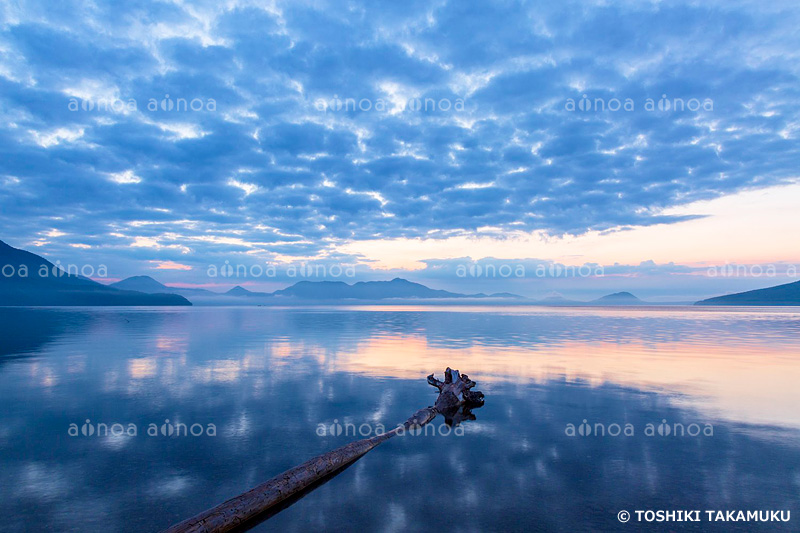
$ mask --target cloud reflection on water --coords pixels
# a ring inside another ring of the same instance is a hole
[[[345,474],[262,526],[265,531],[358,525],[366,529],[429,528],[456,500],[476,529],[548,527],[575,530],[607,528],[616,511],[626,506],[724,508],[738,506],[786,508],[796,504],[799,485],[796,404],[798,315],[788,310],[779,313],[645,310],[447,311],[428,309],[195,309],[176,312],[155,310],[13,310],[30,323],[47,322],[46,338],[0,367],[0,446],[3,450],[0,510],[20,527],[35,517],[40,526],[64,530],[103,526],[107,530],[158,529],[244,490],[307,458],[353,439],[345,436],[318,438],[314,431],[319,423],[396,423],[434,399],[434,390],[424,383],[424,375],[452,366],[470,373],[488,400],[463,437],[399,439],[377,449]],[[166,419],[217,424],[219,436],[199,439],[119,438],[73,438],[66,435],[68,424],[84,420],[133,422],[141,427]],[[662,421],[715,424],[715,437],[674,440],[644,437],[642,427]],[[638,434],[629,438],[569,438],[564,433],[565,424],[582,422],[634,423]]]

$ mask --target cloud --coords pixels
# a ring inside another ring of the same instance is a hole
[[[209,260],[234,249],[264,256],[323,256],[337,245],[367,240],[434,239],[492,231],[571,235],[682,222],[703,214],[673,211],[675,207],[793,181],[800,161],[797,10],[789,3],[674,2],[564,3],[552,7],[519,2],[465,6],[457,2],[413,2],[404,4],[276,2],[264,9],[245,2],[170,4],[155,1],[127,4],[23,1],[4,9],[0,26],[0,223],[28,243],[55,226],[97,252],[106,249],[149,260],[153,253],[195,254]],[[317,101],[370,102],[370,106],[318,109]],[[592,109],[568,110],[569,102],[591,101]],[[633,103],[633,110],[611,110],[615,100]],[[55,241],[55,250],[67,253],[70,246]],[[691,110],[693,100],[714,103]],[[391,104],[382,111],[374,103],[382,99]],[[461,99],[461,109],[441,105]]]
[[[169,270],[188,271],[192,270],[192,266],[188,265],[177,263],[173,261],[165,261],[161,262],[153,261],[155,264],[154,268],[158,270]]]
[[[115,183],[120,184],[134,184],[139,183],[142,181],[140,177],[134,174],[133,170],[127,170],[122,172],[110,173],[108,175],[110,180]]]

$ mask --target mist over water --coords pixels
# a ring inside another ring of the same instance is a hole
[[[262,531],[358,530],[439,530],[449,521],[465,531],[504,530],[623,530],[616,513],[638,509],[792,510],[792,523],[738,523],[740,531],[791,531],[800,511],[800,391],[800,312],[792,309],[603,309],[364,307],[360,308],[0,309],[0,511],[6,519],[2,530],[156,531],[242,492],[307,459],[358,438],[361,425],[390,429],[436,399],[424,376],[451,366],[469,374],[486,396],[486,404],[457,432],[444,433],[441,416],[432,423],[435,433],[397,438],[379,447],[301,501],[255,528]],[[737,524],[668,524],[670,529],[737,530]],[[699,435],[675,435],[676,428],[693,425],[701,429]],[[613,424],[632,433],[613,436]]]

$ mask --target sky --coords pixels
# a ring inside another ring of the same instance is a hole
[[[624,289],[657,301],[680,301],[800,280],[799,215],[800,9],[795,2],[671,1],[523,2],[427,2],[71,1],[0,1],[0,239],[105,282],[145,273],[167,283],[224,290],[236,284],[269,291],[303,279],[352,281],[401,277],[460,292],[513,292],[533,297],[556,294],[585,299]]]

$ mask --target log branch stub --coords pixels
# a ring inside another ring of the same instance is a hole
[[[435,387],[440,390],[444,383],[435,378],[433,373],[428,376],[427,377],[427,382],[431,385]]]

